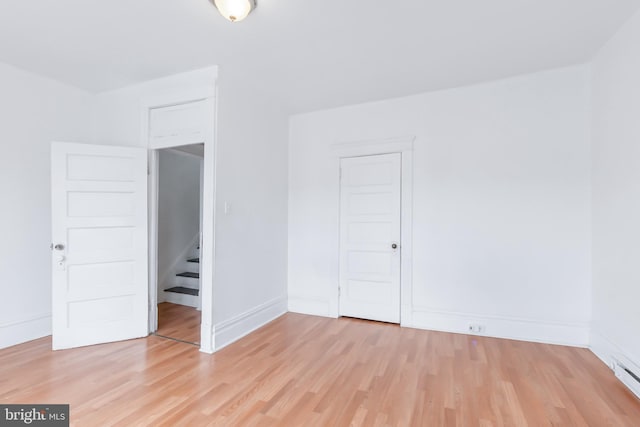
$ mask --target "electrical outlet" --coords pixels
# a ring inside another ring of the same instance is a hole
[[[481,334],[485,332],[485,325],[472,323],[473,324],[469,324],[468,329],[469,332],[472,333],[477,334]]]

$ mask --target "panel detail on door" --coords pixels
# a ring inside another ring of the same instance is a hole
[[[135,212],[134,193],[128,192],[85,192],[87,191],[78,192],[70,191],[67,196],[68,214],[69,217],[111,217],[132,216]]]
[[[134,164],[131,158],[127,158],[108,156],[69,155],[67,161],[67,179],[70,181],[93,181],[130,182],[134,180]]]
[[[397,323],[400,323],[400,245],[401,189],[401,153],[347,158],[341,159],[340,214],[340,315]]]
[[[349,298],[352,299],[370,304],[385,304],[388,300],[393,299],[393,294],[392,296],[393,289],[388,282],[362,281],[363,280],[350,280],[348,286]]]
[[[382,163],[367,163],[369,164],[354,165],[346,170],[346,184],[349,186],[361,186],[384,185],[393,185],[394,173],[392,164]]]
[[[393,240],[393,228],[391,223],[387,222],[374,222],[364,223],[352,222],[347,225],[347,235],[348,243],[377,243],[384,244]]]
[[[358,193],[354,191],[350,191],[349,194],[346,215],[384,215],[391,214],[393,210],[394,195],[389,192],[363,193]]]
[[[101,228],[72,228],[68,230],[68,250],[70,254],[77,254],[89,255],[106,251],[113,253],[118,256],[117,252],[133,248],[135,233],[134,227],[103,227]]]
[[[107,289],[114,288],[122,288],[132,290],[135,282],[135,276],[134,263],[128,261],[124,262],[117,262],[95,263],[83,265],[73,265],[68,267],[68,292],[75,294],[82,293],[88,288],[92,288],[96,289],[101,288]]]
[[[71,301],[68,305],[68,328],[84,328],[93,324],[99,324],[125,321],[131,318],[134,313],[134,300],[133,296],[118,296],[120,297],[103,298],[95,300],[81,301]]]
[[[364,251],[359,251],[351,250],[348,255],[348,262],[347,267],[350,274],[363,274],[368,276],[377,275],[389,276],[392,272],[392,266],[393,256],[387,251],[382,252]]]

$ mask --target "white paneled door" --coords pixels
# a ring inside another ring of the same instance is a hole
[[[146,149],[56,142],[52,146],[52,282],[53,349],[63,349],[140,337],[148,335],[147,162]]]
[[[340,200],[340,315],[395,323],[399,323],[400,319],[401,203],[401,153],[341,159]]]

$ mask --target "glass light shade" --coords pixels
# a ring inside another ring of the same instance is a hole
[[[214,0],[214,4],[222,15],[227,19],[233,22],[237,22],[242,20],[247,17],[250,12],[255,8],[256,4],[255,0]]]

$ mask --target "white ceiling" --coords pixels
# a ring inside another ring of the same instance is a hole
[[[381,99],[458,86],[587,61],[640,5],[639,0],[258,0],[258,9],[243,22],[234,24],[223,19],[207,0],[1,0],[0,5],[0,60],[95,92],[111,89],[154,78],[215,64],[238,73],[246,73],[257,88],[279,98],[292,113]]]

